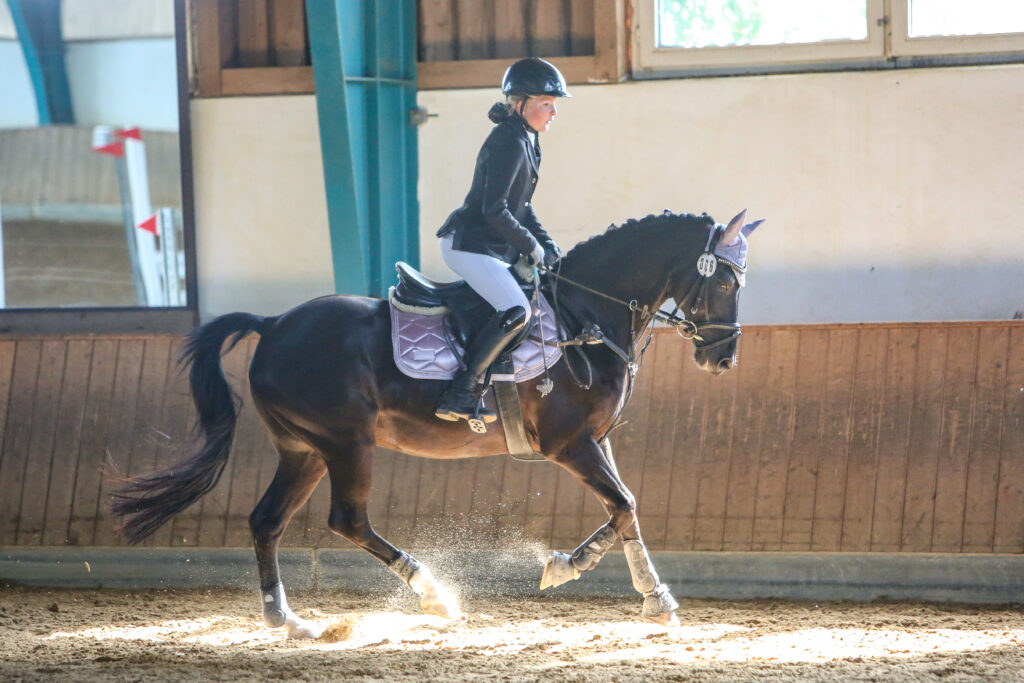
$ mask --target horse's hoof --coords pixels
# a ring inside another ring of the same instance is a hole
[[[426,614],[451,619],[459,619],[462,615],[461,609],[454,597],[450,595],[444,596],[438,595],[430,598],[424,597],[421,601],[421,608]]]
[[[576,579],[581,575],[572,562],[571,555],[557,551],[553,551],[552,556],[547,558],[540,585],[541,590],[551,587],[555,587]]]
[[[678,624],[678,620],[675,616],[675,611],[679,606],[669,591],[668,587],[664,584],[659,584],[653,591],[645,596],[644,602],[641,615],[645,618],[658,623],[668,624],[668,621],[662,621],[662,619],[675,619],[675,624]]]
[[[680,624],[677,614],[674,612],[668,612],[658,615],[649,617],[645,617],[647,620],[660,625],[667,626],[679,626]]]
[[[287,630],[287,637],[290,639],[318,639],[325,628],[313,622],[294,617],[285,623]]]

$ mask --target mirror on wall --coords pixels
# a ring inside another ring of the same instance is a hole
[[[173,0],[0,0],[0,277],[0,309],[142,307],[187,307],[179,136],[179,100]]]

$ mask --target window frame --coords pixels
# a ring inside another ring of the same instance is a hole
[[[965,55],[985,55],[1021,52],[1020,59],[1024,61],[1024,32],[1000,34],[937,36],[909,37],[910,13],[908,0],[892,0],[892,54],[896,57],[927,57]]]
[[[196,265],[194,194],[188,75],[188,27],[185,0],[167,0],[174,3],[175,45],[179,127],[179,149],[185,270],[186,306],[150,307],[131,306],[119,307],[53,307],[0,309],[0,336],[30,334],[65,334],[186,333],[198,325],[198,275]]]
[[[631,0],[634,18],[631,37],[633,50],[632,77],[637,80],[676,77],[873,69],[1024,62],[1024,33],[986,35],[909,37],[909,8],[907,0],[867,0],[868,39],[858,41],[824,41],[817,43],[759,46],[704,47],[696,48],[658,47],[656,25],[659,0]]]

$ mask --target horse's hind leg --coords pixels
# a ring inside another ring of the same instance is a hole
[[[609,522],[600,528],[570,554],[555,551],[546,563],[541,582],[542,589],[559,585],[579,577],[581,572],[593,570],[618,537],[622,539],[627,561],[631,573],[634,588],[645,597],[641,616],[659,623],[676,623],[675,611],[678,607],[668,588],[660,580],[641,538],[635,511],[636,506],[634,498],[619,477],[608,440],[599,445],[590,437],[582,443],[574,445],[552,459],[568,471],[599,498],[610,516]]]
[[[455,598],[435,580],[428,568],[408,554],[396,548],[373,530],[367,511],[367,505],[371,487],[373,458],[376,452],[372,437],[361,433],[350,432],[333,438],[331,444],[318,444],[325,456],[331,484],[331,510],[328,524],[332,530],[368,552],[381,561],[421,597],[421,609],[430,614],[452,618],[460,616],[461,612]]]
[[[275,439],[280,459],[274,479],[250,516],[250,527],[253,535],[259,573],[264,620],[271,627],[287,627],[289,638],[317,638],[323,629],[294,615],[288,605],[278,566],[278,545],[293,515],[307,500],[326,471],[323,458],[308,449],[292,448]]]

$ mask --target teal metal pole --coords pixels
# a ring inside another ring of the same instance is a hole
[[[306,0],[307,21],[314,74],[335,285],[336,293],[370,294],[368,226],[361,218],[359,199],[356,189],[356,160],[353,154],[352,133],[346,88],[344,57],[342,47],[346,32],[362,27],[344,27],[345,8],[355,0]]]

